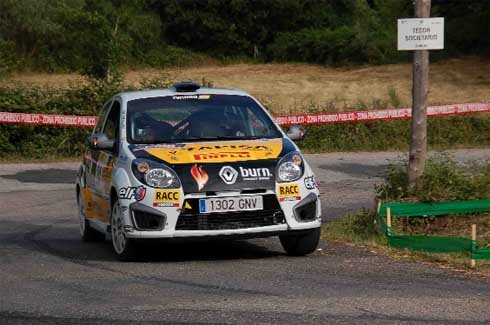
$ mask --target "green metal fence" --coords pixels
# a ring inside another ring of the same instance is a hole
[[[476,238],[476,226],[473,226],[473,238],[455,237],[412,235],[393,235],[392,231],[391,222],[392,218],[436,217],[451,215],[458,215],[490,212],[490,200],[473,200],[471,201],[443,202],[433,203],[405,203],[393,202],[380,204],[378,208],[377,219],[379,225],[386,236],[389,246],[399,248],[406,248],[417,251],[440,253],[459,252],[470,251],[472,260],[490,259],[490,248],[484,247],[479,247]]]

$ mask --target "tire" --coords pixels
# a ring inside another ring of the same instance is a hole
[[[309,254],[313,252],[317,249],[319,243],[321,231],[320,227],[313,229],[306,232],[296,233],[292,232],[284,235],[279,236],[281,244],[288,255],[293,256],[303,256]]]
[[[137,255],[136,242],[131,238],[127,238],[124,229],[123,216],[122,218],[120,205],[118,200],[113,203],[111,214],[111,240],[114,252],[118,260],[123,261],[130,261],[135,259]]]
[[[79,220],[79,226],[80,234],[82,241],[87,242],[99,242],[105,240],[105,235],[99,232],[91,227],[89,222],[86,217],[86,211],[81,191],[79,190],[77,200]]]

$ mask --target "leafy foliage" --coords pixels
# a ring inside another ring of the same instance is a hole
[[[72,85],[63,89],[48,89],[36,87],[28,88],[20,86],[0,87],[0,111],[21,112],[51,114],[86,115],[98,115],[105,101],[115,94],[122,91],[137,90],[132,87],[125,86],[120,79],[115,78],[109,82],[92,78],[88,83],[80,85]],[[15,157],[28,157],[32,159],[41,159],[67,157],[74,157],[82,154],[85,146],[85,140],[91,132],[91,128],[67,127],[50,127],[44,126],[0,124],[0,159]],[[163,75],[157,78],[149,79],[142,83],[139,89],[146,88],[160,88],[168,86],[170,82],[167,75]]]
[[[116,76],[109,82],[97,79],[90,79],[88,83],[74,84],[64,88],[48,88],[17,86],[13,85],[0,87],[0,111],[53,114],[96,115],[102,107],[104,102],[114,94],[123,91],[137,89],[126,85]],[[333,124],[317,126],[308,126],[306,140],[298,144],[306,152],[350,151],[357,150],[405,150],[408,143],[409,131],[409,122],[405,120],[387,121]],[[38,159],[61,157],[73,157],[81,154],[84,147],[84,140],[90,132],[90,128],[56,127],[0,124],[0,160],[15,156]],[[433,118],[429,119],[429,140],[432,148],[453,148],[458,145],[473,146],[490,146],[490,117],[476,116],[467,116]],[[140,84],[139,89],[164,88],[172,84],[168,75],[163,74],[159,77],[145,80]],[[203,78],[202,83],[212,88],[212,82]],[[373,106],[380,107],[387,103],[373,102]],[[361,109],[367,105],[360,103],[357,108]],[[273,113],[275,107],[269,107]]]
[[[79,71],[96,78],[109,78],[118,68],[135,65],[161,67],[202,62],[203,57],[193,51],[205,53],[227,60],[231,58],[251,58],[264,61],[301,61],[325,64],[384,63],[406,60],[410,54],[396,51],[396,18],[413,16],[412,1],[374,0],[345,0],[341,1],[317,0],[145,0],[1,0],[0,5],[0,74],[19,69],[30,69],[46,71]],[[446,17],[446,50],[434,52],[433,57],[437,58],[467,54],[477,54],[489,57],[488,46],[490,12],[486,0],[464,1],[433,0],[432,15]]]
[[[377,195],[381,199],[390,201],[405,200],[413,200],[425,202],[477,199],[482,199],[490,197],[490,161],[478,164],[474,163],[469,166],[462,165],[457,163],[448,156],[441,155],[428,160],[420,184],[417,188],[411,188],[408,186],[407,163],[405,162],[390,165],[387,170],[385,183],[376,187]]]
[[[410,124],[408,120],[399,120],[397,121],[378,121],[354,123],[340,123],[306,127],[307,135],[305,139],[299,146],[307,152],[364,151],[407,150],[410,136]],[[471,146],[478,147],[490,145],[490,136],[488,131],[490,127],[490,117],[476,116],[469,116],[445,117],[430,118],[428,122],[428,141],[431,148],[441,149],[454,148],[458,146]]]

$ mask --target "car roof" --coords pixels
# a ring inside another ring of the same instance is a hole
[[[165,89],[142,90],[138,91],[122,92],[115,96],[120,96],[123,101],[129,101],[137,99],[156,97],[171,96],[180,95],[184,96],[191,95],[207,94],[216,95],[231,95],[246,96],[251,97],[248,93],[238,89],[214,88],[200,88],[194,91],[188,92],[177,92],[175,88],[169,88]]]

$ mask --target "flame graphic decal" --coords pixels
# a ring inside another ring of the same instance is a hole
[[[202,166],[200,165],[195,164],[191,169],[191,174],[198,186],[198,190],[201,190],[205,185],[208,181],[209,178],[207,173],[203,170]]]

